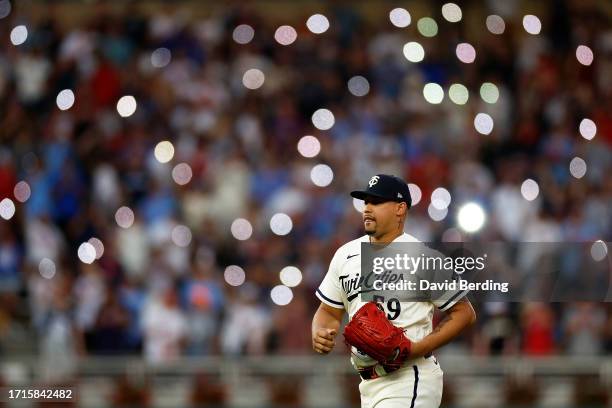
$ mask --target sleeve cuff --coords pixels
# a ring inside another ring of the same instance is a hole
[[[462,298],[466,296],[468,292],[466,289],[465,291],[461,291],[457,292],[440,306],[438,308],[442,311],[446,311],[452,307],[454,305]]]
[[[341,302],[333,300],[323,294],[320,290],[321,289],[317,289],[316,292],[316,296],[324,303],[334,308],[343,309],[344,309],[344,304]]]

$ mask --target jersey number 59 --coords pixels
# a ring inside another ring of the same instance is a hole
[[[392,298],[387,301],[385,306],[385,297],[377,295],[373,295],[373,301],[377,303],[381,303],[385,308],[388,312],[386,317],[390,320],[395,320],[400,314],[401,310],[401,306],[400,301],[396,298]]]

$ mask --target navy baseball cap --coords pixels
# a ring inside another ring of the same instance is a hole
[[[388,200],[388,201],[405,202],[410,209],[412,202],[408,185],[401,178],[391,175],[379,174],[372,177],[368,182],[368,187],[364,190],[351,191],[350,195],[355,198],[363,200],[367,197],[376,197]]]

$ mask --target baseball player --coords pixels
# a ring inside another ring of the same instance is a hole
[[[401,302],[396,299],[378,299],[378,304],[363,301],[359,295],[360,286],[350,283],[357,281],[361,273],[360,253],[362,242],[378,243],[419,242],[416,238],[404,232],[404,226],[411,199],[407,184],[398,177],[382,174],[371,177],[365,190],[351,192],[352,197],[364,200],[363,221],[365,235],[347,243],[338,249],[332,259],[328,271],[316,293],[321,303],[313,318],[312,327],[312,344],[315,351],[321,354],[328,354],[336,344],[336,337],[345,312],[349,314],[349,323],[344,333],[346,341],[351,345],[351,362],[363,379],[359,386],[362,408],[393,408],[438,407],[441,401],[443,384],[443,373],[432,352],[450,341],[475,321],[476,315],[464,292],[447,293],[438,300],[418,302]],[[445,317],[433,331],[432,319],[435,307],[447,313]],[[394,352],[389,356],[381,355],[391,342]]]

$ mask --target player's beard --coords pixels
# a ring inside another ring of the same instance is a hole
[[[374,225],[375,221],[370,221],[369,224],[370,224],[368,227],[364,221],[364,230],[366,235],[371,236],[375,235],[376,233],[376,226]]]

